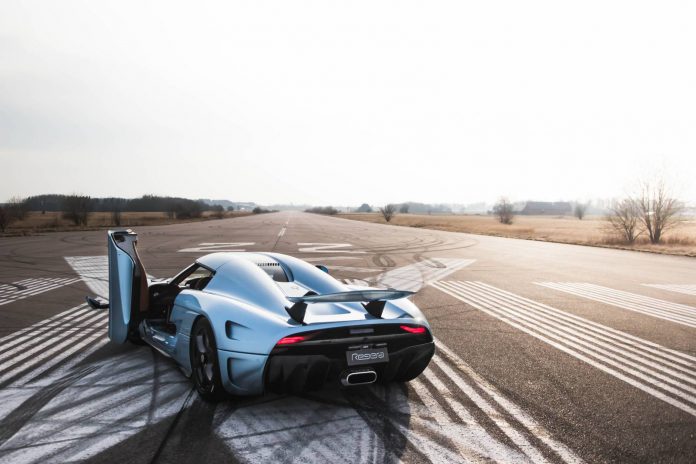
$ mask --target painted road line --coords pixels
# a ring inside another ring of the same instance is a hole
[[[520,452],[506,446],[493,437],[475,421],[466,423],[452,420],[449,415],[436,399],[420,377],[409,382],[409,386],[418,397],[425,407],[425,413],[436,422],[432,425],[415,415],[412,420],[419,418],[421,426],[429,428],[434,434],[447,437],[453,444],[457,452],[469,462],[481,461],[520,462],[525,458]],[[437,384],[445,388],[441,381],[435,377]],[[438,397],[442,400],[442,396],[438,393]],[[462,403],[457,403],[460,407]]]
[[[400,440],[383,436],[384,430],[395,429],[420,454],[419,461],[438,463],[467,462],[472,460],[458,455],[457,451],[430,437],[433,433],[427,421],[421,421],[410,409],[402,410],[400,404],[408,404],[402,390],[391,386],[383,387],[375,386],[363,395],[350,395],[354,401],[346,401],[334,392],[316,392],[317,400],[301,397],[285,396],[274,399],[272,395],[264,402],[251,406],[241,408],[225,405],[219,406],[214,421],[219,424],[215,432],[240,460],[246,462],[283,462],[287,461],[312,463],[335,462],[394,462],[393,443]],[[380,391],[389,391],[388,395],[381,399]]]
[[[0,372],[7,368],[7,363],[17,362],[30,357],[35,353],[45,348],[55,341],[71,336],[75,332],[86,329],[84,327],[72,325],[67,325],[57,331],[53,331],[47,336],[38,336],[25,340],[25,342],[17,345],[0,355]],[[98,313],[93,311],[85,316],[84,319],[78,319],[73,321],[86,325],[88,329],[91,324],[107,321],[107,317],[102,312]],[[39,343],[36,343],[37,339]]]
[[[552,437],[550,433],[527,413],[497,390],[497,388],[474,371],[465,361],[438,339],[434,339],[439,353],[443,354],[456,369],[474,382],[477,387],[481,390],[504,411],[513,417],[530,433],[543,443],[551,450],[560,457],[563,462],[575,464],[583,462],[582,459],[566,446]],[[456,378],[452,377],[452,379],[456,382]],[[456,376],[461,378],[461,375]]]
[[[178,252],[187,252],[200,253],[204,254],[218,252],[232,252],[230,251],[241,252],[246,251],[245,247],[253,246],[256,242],[205,242],[203,243],[199,243],[197,247],[186,248],[178,250]]]
[[[0,306],[14,302],[77,282],[80,279],[74,278],[58,278],[40,277],[42,278],[27,279],[15,282],[11,285],[3,284],[0,294]]]
[[[357,267],[350,266],[331,265],[329,268],[330,271],[343,271],[347,272],[366,273],[374,273],[383,270],[382,268]]]
[[[434,367],[429,367],[421,378],[433,385],[440,399],[446,402],[462,422],[475,429],[479,427],[471,413],[464,408],[459,398],[464,394],[483,412],[512,440],[531,462],[548,462],[541,452],[524,437],[522,431],[533,436],[545,445],[563,461],[569,463],[578,463],[583,461],[566,446],[552,438],[550,433],[520,408],[506,398],[470,367],[440,340],[436,340],[437,351],[443,354],[447,359],[437,354],[433,359]],[[453,394],[436,375],[435,368],[441,372],[456,385],[460,393]],[[487,458],[502,462],[519,462],[520,458],[514,459],[509,456],[488,454]],[[427,397],[427,390],[423,391],[419,385],[415,387],[419,389],[417,393],[428,407],[432,408],[434,399]],[[506,420],[502,413],[506,413],[521,425],[519,429]],[[488,439],[481,441],[489,447],[497,441]],[[477,436],[486,436],[487,432],[481,429],[477,432]]]
[[[70,318],[73,314],[87,308],[86,304],[81,304],[79,305],[57,314],[51,317],[38,322],[30,326],[11,333],[0,338],[0,343],[6,343],[7,341],[42,327],[47,326],[60,325],[66,318]]]
[[[18,297],[35,295],[56,288],[73,283],[77,279],[71,278],[47,278],[31,279],[14,283],[19,285],[17,287],[14,291],[6,291],[4,295],[4,299],[19,299]]]
[[[553,308],[479,282],[464,282],[453,281],[432,284],[438,289],[551,345],[664,401],[689,413],[696,416],[696,397],[690,393],[696,378],[696,369],[691,365],[685,380],[665,375],[670,369],[646,358],[639,363],[633,362],[627,354],[621,343],[615,344],[615,348],[609,350],[597,343],[588,343],[588,337],[583,338],[562,311]],[[639,339],[635,337],[626,337],[635,347]],[[654,350],[656,345],[648,342],[646,346]],[[666,354],[673,354],[674,350],[664,350]],[[575,316],[571,320],[584,320]],[[595,342],[602,340],[597,336]],[[689,359],[688,355],[681,359]],[[621,332],[611,331],[616,334]]]
[[[302,242],[297,244],[298,246],[298,252],[305,253],[339,253],[362,254],[366,253],[365,251],[346,248],[351,248],[354,245],[347,243],[329,243],[307,242]]]
[[[108,321],[104,320],[88,329],[80,329],[74,333],[70,332],[58,340],[48,340],[52,343],[58,343],[45,347],[47,348],[31,357],[31,360],[27,362],[21,362],[27,359],[27,355],[22,357],[13,364],[7,363],[3,363],[3,367],[4,371],[0,375],[0,384],[15,377],[20,373],[25,373],[30,369],[37,365],[47,358],[56,359],[56,357],[63,357],[66,350],[78,339],[84,336],[89,336],[107,327]],[[76,332],[77,336],[74,336]]]
[[[423,287],[446,276],[474,263],[474,259],[431,258],[427,261],[422,261],[394,269],[381,274],[373,280],[378,286],[389,288],[396,288],[400,290],[418,291]],[[436,260],[437,264],[432,263]]]
[[[656,288],[673,292],[696,296],[696,284],[641,284],[648,287]]]
[[[279,232],[277,236],[279,238],[283,236],[285,234],[286,230],[286,226],[283,226]]]
[[[538,450],[530,444],[528,440],[518,431],[511,426],[493,407],[462,379],[455,375],[455,382],[462,393],[471,399],[479,409],[491,419],[495,424],[521,451],[531,462],[543,463],[548,462]],[[440,366],[438,357],[433,357],[433,363],[425,371],[424,376],[435,389],[439,398],[445,402],[454,412],[461,423],[469,427],[483,430],[471,414],[463,405],[457,397],[438,377],[434,369],[433,364],[442,367],[449,369],[444,363]],[[515,450],[508,450],[507,455],[497,456],[495,461],[510,462],[519,460],[510,455]],[[464,391],[459,385],[467,385]],[[447,376],[447,371],[441,370]]]
[[[670,369],[634,356],[633,359],[638,359],[643,364],[637,364],[626,357],[624,351],[618,349],[610,350],[597,350],[592,344],[586,342],[580,338],[574,337],[572,343],[565,343],[583,351],[590,350],[599,351],[603,356],[600,358],[605,362],[627,371],[641,378],[647,378],[642,374],[646,374],[666,382],[658,384],[664,389],[678,395],[682,393],[666,384],[671,384],[682,390],[695,394],[696,390],[688,384],[696,384],[696,379],[692,370],[689,375],[676,373]],[[554,330],[554,324],[552,323],[547,326],[547,333],[551,333],[554,338],[558,338],[557,335],[566,335],[557,330]],[[668,376],[661,374],[658,370],[668,373],[685,381],[683,382],[678,381]],[[528,314],[525,309],[525,314],[529,316],[529,319],[538,319],[536,316]],[[640,373],[625,368],[625,366],[638,369]],[[688,395],[684,398],[691,400],[696,400],[693,396]],[[572,331],[568,330],[566,332],[572,333]]]
[[[108,281],[108,257],[105,255],[97,256],[79,256],[65,257],[66,261],[86,284],[92,293],[103,298],[108,299],[109,288]]]
[[[64,329],[69,329],[75,321],[94,315],[95,311],[88,307],[79,305],[75,311],[60,318],[46,323],[38,323],[26,329],[14,334],[7,336],[8,340],[3,342],[0,346],[0,360],[11,350],[18,346],[27,346],[27,343],[32,344],[37,343],[46,337],[58,334]],[[17,335],[12,338],[12,335]]]
[[[16,463],[57,462],[75,462],[87,459],[178,413],[191,389],[189,382],[174,367],[164,367],[158,371],[158,379],[153,379],[152,356],[150,350],[136,350],[120,356],[116,356],[90,365],[89,373],[78,377],[55,397],[37,411],[28,422],[0,446],[0,461]],[[19,397],[26,397],[26,390],[18,389],[15,394]]]
[[[77,343],[49,361],[43,363],[38,367],[18,378],[12,382],[12,386],[23,385],[31,383],[33,387],[48,386],[71,371],[74,367],[95,352],[109,343],[106,330],[97,330],[94,334],[87,337],[81,342]],[[44,372],[56,367],[55,372],[52,372],[50,376],[40,377]]]
[[[323,263],[327,261],[348,260],[356,260],[364,258],[353,256],[328,256],[324,257],[308,258],[303,258],[301,259],[308,262]]]
[[[544,463],[548,462],[537,448],[535,447],[499,413],[493,405],[485,399],[472,387],[466,382],[454,373],[450,367],[444,363],[438,355],[435,355],[432,361],[445,375],[455,381],[457,388],[474,402],[497,426],[532,462],[539,463]],[[455,409],[453,395],[448,391],[443,391],[437,387],[439,392],[462,420],[466,421],[471,419],[469,415],[460,416],[462,407]]]
[[[666,301],[658,299],[588,283],[554,282],[539,282],[538,285],[589,299],[621,308],[691,327],[696,327],[696,307]]]

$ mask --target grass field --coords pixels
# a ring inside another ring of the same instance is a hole
[[[663,244],[653,245],[643,236],[632,246],[624,244],[608,229],[606,221],[601,217],[594,216],[579,220],[575,217],[533,216],[516,216],[512,225],[505,225],[498,222],[495,217],[486,215],[432,215],[398,214],[389,223],[393,225],[423,228],[525,239],[610,247],[693,256],[696,256],[696,218],[691,218],[685,221],[676,228],[666,233]],[[378,223],[386,223],[380,213],[363,214],[359,213],[339,214],[342,218]]]
[[[8,236],[47,232],[97,229],[111,227],[117,227],[113,224],[111,213],[107,212],[95,212],[90,214],[87,227],[76,226],[70,221],[63,218],[61,212],[47,212],[43,215],[39,212],[29,212],[25,219],[13,223],[8,227],[3,235]],[[208,212],[203,213],[202,218],[188,219],[170,219],[165,212],[123,212],[120,227],[160,225],[216,219]],[[235,212],[225,212],[225,218],[239,217],[253,214],[250,212],[233,211]]]

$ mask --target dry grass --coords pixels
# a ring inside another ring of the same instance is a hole
[[[696,256],[696,219],[692,218],[684,222],[677,228],[666,233],[663,244],[653,245],[644,237],[640,237],[634,245],[626,245],[607,228],[607,223],[602,217],[590,216],[582,220],[573,217],[533,216],[516,216],[512,225],[500,224],[494,216],[480,215],[427,215],[401,214],[395,216],[390,223],[394,225],[487,235],[491,235],[515,238],[630,249],[692,256]],[[338,215],[344,218],[384,224],[384,220],[380,214],[372,213],[368,214],[350,213]]]
[[[43,215],[39,212],[30,212],[24,220],[12,223],[1,236],[29,235],[36,233],[64,231],[91,230],[112,227],[116,227],[113,223],[110,212],[96,212],[90,214],[87,227],[76,226],[69,220],[63,218],[61,212],[47,212]],[[168,218],[165,212],[123,212],[120,227],[125,227],[161,225],[209,220],[214,220],[210,212],[205,212],[201,218],[180,220]],[[225,212],[225,218],[239,217],[253,214],[248,212],[233,211],[235,212]]]

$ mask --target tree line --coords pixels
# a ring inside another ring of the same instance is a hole
[[[670,190],[664,179],[660,178],[639,181],[639,187],[625,197],[615,201],[604,217],[608,232],[617,237],[622,242],[629,245],[633,245],[640,236],[645,235],[651,244],[658,244],[662,242],[665,232],[672,229],[684,220],[683,214],[684,206],[682,202],[678,200]],[[513,205],[507,198],[503,197],[494,205],[492,212],[500,223],[510,225],[513,221],[515,215]],[[574,216],[581,220],[585,217],[588,204],[577,203],[573,212]]]
[[[179,219],[200,218],[203,212],[209,210],[222,217],[225,212],[220,205],[209,205],[202,201],[183,198],[151,195],[145,195],[139,198],[129,199],[116,197],[94,198],[84,195],[66,195],[50,194],[22,198],[14,197],[4,204],[0,204],[0,231],[4,232],[7,227],[13,222],[24,219],[30,211],[51,212],[62,212],[63,217],[78,226],[86,226],[91,212],[107,212],[111,213],[113,225],[121,226],[121,212],[165,212],[170,219]]]

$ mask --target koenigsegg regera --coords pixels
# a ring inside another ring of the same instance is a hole
[[[348,386],[391,381],[403,382],[415,378],[427,367],[435,349],[430,327],[420,310],[408,298],[413,292],[349,286],[332,277],[324,266],[317,266],[293,257],[276,253],[230,252],[204,255],[172,278],[161,280],[149,279],[137,251],[137,234],[129,230],[108,231],[109,303],[88,297],[89,305],[109,309],[109,338],[116,343],[145,342],[166,356],[173,358],[187,376],[191,376],[198,392],[205,399],[216,400],[228,395],[254,395],[268,390],[294,392],[319,388],[328,382]]]

